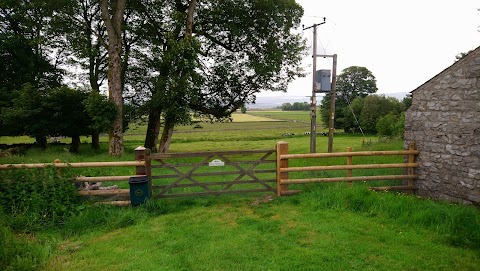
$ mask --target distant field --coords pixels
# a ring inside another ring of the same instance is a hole
[[[276,121],[280,121],[279,119],[275,119],[273,118],[256,115],[248,113],[244,114],[240,113],[233,113],[232,116],[233,122],[261,122]]]
[[[210,150],[215,149],[220,147],[230,149],[254,148],[250,142],[256,142],[260,145],[265,145],[272,146],[278,141],[282,140],[297,141],[309,141],[309,136],[304,134],[310,132],[310,119],[308,111],[249,111],[245,114],[235,112],[232,116],[232,122],[200,122],[193,125],[176,126],[172,142],[171,149],[180,151],[192,149],[191,143],[196,143],[202,145],[197,147]],[[131,123],[124,135],[125,144],[138,146],[143,145],[147,128],[146,123]],[[0,144],[33,143],[35,139],[25,136],[20,137],[0,137]],[[319,148],[323,148],[326,143],[327,138],[320,135],[317,139]],[[100,140],[103,144],[108,142],[108,135],[105,133],[100,136]],[[85,136],[80,138],[82,143],[90,143],[92,138]],[[317,132],[325,132],[329,131],[319,124],[317,127]],[[71,138],[65,138],[60,142],[68,144],[71,142]],[[190,145],[184,148],[183,145]]]
[[[274,110],[270,111],[250,111],[246,113],[256,116],[266,117],[275,119],[284,120],[299,121],[306,122],[310,123],[310,111],[287,111]],[[317,123],[322,124],[320,120],[319,122]],[[319,120],[318,116],[316,120]],[[318,112],[317,115],[319,114]]]

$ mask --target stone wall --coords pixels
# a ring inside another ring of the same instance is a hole
[[[420,165],[416,172],[418,176],[416,183],[419,195],[455,202],[480,205],[480,47],[412,92],[412,105],[406,112],[405,135],[405,145],[413,141],[420,152],[417,160]]]

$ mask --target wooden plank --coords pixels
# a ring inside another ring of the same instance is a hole
[[[297,172],[310,171],[333,170],[340,170],[363,169],[372,169],[395,168],[411,168],[418,167],[418,163],[399,163],[395,164],[367,164],[349,165],[345,165],[323,166],[315,166],[301,167],[297,167],[281,168],[279,172]]]
[[[241,194],[245,193],[264,192],[272,192],[272,190],[265,188],[263,189],[257,189],[237,190],[229,190],[223,191],[225,190],[218,191],[204,192],[177,194],[158,194],[153,197],[155,198],[169,198],[178,197],[199,196],[219,195],[226,194]]]
[[[224,155],[233,155],[246,154],[267,153],[271,153],[275,152],[275,150],[269,149],[267,150],[250,150],[230,151],[226,151],[204,152],[200,152],[178,153],[157,153],[149,155],[148,157],[154,160],[158,159],[173,158],[199,157],[209,156]]]
[[[7,169],[28,168],[43,168],[51,166],[58,168],[74,168],[97,167],[116,167],[139,166],[143,166],[145,162],[141,161],[126,161],[122,162],[92,162],[70,163],[54,163],[48,164],[44,163],[28,164],[6,164],[0,165],[0,169]]]
[[[408,185],[405,185],[401,186],[392,186],[374,187],[370,187],[369,189],[373,191],[382,191],[399,190],[415,190],[418,188],[415,186]]]
[[[259,180],[257,181],[268,189],[272,189],[270,188],[272,187],[264,183],[252,172],[256,166],[260,164],[262,160],[266,159],[271,153],[266,153],[268,154],[265,154],[258,160],[252,164],[251,164],[249,168],[247,169],[242,168],[237,162],[231,160],[227,157],[224,155],[219,155],[220,158],[224,159],[224,161],[240,170],[242,172],[241,173],[238,177],[233,180],[235,181],[239,180],[245,176],[245,175],[250,176],[252,179]],[[233,184],[231,183],[226,186],[223,190],[228,190]]]
[[[111,182],[120,181],[128,181],[131,177],[135,177],[146,176],[144,175],[131,175],[129,176],[107,176],[87,177],[84,176],[76,177],[74,181],[77,182],[98,182],[107,181]]]
[[[168,164],[174,167],[189,167],[197,165],[199,163],[170,163]],[[262,160],[261,164],[276,163],[276,160]],[[257,161],[239,161],[238,164],[243,164],[247,165],[255,162]],[[152,165],[152,168],[165,168],[165,166],[161,165]],[[209,163],[209,161],[206,162],[201,165],[208,165]],[[165,160],[163,159],[158,159],[161,160]],[[153,161],[157,161],[157,162],[159,161],[155,160]]]
[[[229,181],[209,182],[202,182],[202,184],[210,186],[219,185],[232,184],[230,183],[237,184],[259,184],[263,182],[265,183],[268,182],[276,182],[276,179],[270,179],[266,180],[260,180],[262,181],[254,180],[247,180]],[[195,187],[199,186],[198,184],[194,183],[180,183],[170,188],[183,187]],[[163,185],[155,185],[152,187],[157,188],[164,188],[170,186],[167,184]]]
[[[416,175],[386,175],[384,176],[366,176],[344,177],[321,178],[301,179],[284,179],[280,180],[281,185],[282,184],[297,184],[308,183],[329,182],[333,182],[356,181],[363,181],[386,180],[394,180],[403,179],[416,178]]]
[[[79,194],[82,196],[87,196],[106,195],[115,195],[119,194],[121,195],[126,194],[130,194],[130,189],[113,189],[111,190],[85,190],[79,191]]]
[[[326,153],[320,153],[298,154],[288,154],[280,155],[281,160],[289,159],[310,158],[314,158],[337,157],[360,156],[371,156],[394,155],[405,155],[412,154],[414,155],[419,154],[419,150],[400,150],[398,151],[375,151],[349,152]]]
[[[231,171],[225,172],[220,171],[216,172],[195,173],[193,173],[189,175],[195,177],[202,176],[219,176],[234,175],[241,174],[241,171]],[[158,175],[152,176],[152,179],[174,178],[175,178],[179,176],[178,174],[166,174],[164,175]],[[252,170],[251,172],[254,174],[270,173],[274,173],[276,172],[275,168],[270,170]]]
[[[184,173],[180,171],[174,167],[170,167],[168,168],[174,171],[178,174],[178,178],[172,183],[167,186],[164,190],[160,192],[162,194],[167,193],[170,188],[175,187],[176,184],[180,183],[183,179],[188,179],[194,183],[200,184],[201,185],[202,184],[191,177],[190,178],[190,174],[191,174],[198,169],[201,165],[202,164],[210,160],[212,156],[207,156],[195,166],[188,171],[188,172]],[[202,186],[205,190],[209,191],[210,189],[206,186]],[[160,162],[164,164],[164,165],[169,166],[166,162],[162,161]]]

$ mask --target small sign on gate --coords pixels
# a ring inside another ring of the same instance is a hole
[[[224,162],[219,159],[216,159],[212,160],[210,163],[209,161],[209,166],[224,166],[225,164]]]

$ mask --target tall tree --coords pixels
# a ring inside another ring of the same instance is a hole
[[[356,66],[352,66],[343,70],[341,74],[337,77],[336,88],[337,99],[339,99],[345,103],[350,103],[357,97],[365,97],[370,94],[375,93],[378,89],[376,85],[376,80],[373,74],[367,68],[363,67]]]
[[[122,30],[123,18],[126,4],[126,0],[100,0],[100,3],[102,18],[105,24],[108,36],[108,82],[109,96],[110,100],[114,102],[117,108],[117,112],[116,117],[112,123],[109,132],[109,155],[123,155],[124,151],[123,140],[123,98],[122,75]]]
[[[190,101],[188,99],[189,93],[193,88],[192,84],[201,82],[193,82],[196,75],[195,68],[198,68],[198,60],[196,54],[196,50],[192,40],[194,18],[193,18],[196,5],[196,0],[189,0],[186,12],[186,19],[184,40],[179,43],[180,60],[184,63],[178,63],[174,65],[173,72],[171,75],[176,80],[178,80],[175,93],[178,94],[180,89],[183,97],[176,97],[176,102],[181,101],[179,105],[174,107],[170,106],[165,109],[165,124],[160,143],[159,151],[163,153],[168,152],[169,147],[172,139],[174,127],[175,125],[190,120],[189,113],[188,104]],[[175,109],[172,113],[171,109]]]
[[[170,35],[157,38],[164,41],[162,48],[164,57],[171,51],[183,48],[185,62],[177,60],[159,69],[159,77],[173,75],[172,70],[179,70],[178,65],[189,66],[199,65],[186,82],[191,89],[178,97],[178,101],[186,101],[186,109],[218,117],[225,117],[245,104],[254,101],[256,93],[267,90],[274,91],[286,91],[287,84],[297,76],[302,75],[302,71],[298,66],[305,48],[301,35],[291,34],[291,29],[299,24],[304,9],[292,0],[272,1],[261,0],[236,1],[232,0],[222,1],[218,0],[198,2],[195,9],[195,19],[192,29],[194,38],[191,47],[180,44],[187,25],[189,5],[179,0],[167,2],[172,5],[170,9],[174,11],[169,23]],[[166,117],[168,111],[173,109],[170,105],[178,105],[178,103],[171,103],[172,99],[157,99],[168,103],[160,103],[159,107]],[[162,82],[168,98],[175,96],[171,92],[180,90],[169,83],[172,78]],[[191,56],[192,51],[197,56]]]
[[[69,63],[73,63],[75,71],[79,67],[86,71],[86,76],[81,76],[81,80],[87,80],[92,91],[98,93],[100,92],[100,87],[106,78],[107,64],[107,55],[105,27],[101,17],[100,7],[97,0],[80,0],[76,1],[70,0],[63,0],[68,4],[58,12],[54,22],[56,31],[61,35],[65,36],[62,45],[65,49],[66,58],[69,58]],[[99,136],[99,130],[92,130],[92,149],[100,149]]]
[[[58,38],[51,32],[49,23],[57,1],[28,1],[0,1],[0,53],[2,57],[0,72],[0,130],[2,134],[19,135],[24,131],[12,129],[18,125],[11,126],[5,124],[6,117],[1,112],[7,111],[12,112],[8,108],[14,105],[14,100],[22,95],[24,89],[36,90],[40,96],[49,89],[60,85],[63,73],[57,67],[56,51],[52,49]],[[46,139],[37,134],[37,143],[45,147]],[[23,87],[24,83],[29,86]]]

